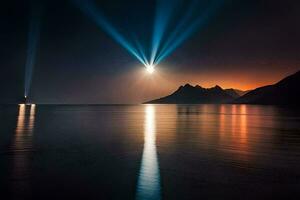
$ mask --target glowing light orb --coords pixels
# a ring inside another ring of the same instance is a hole
[[[156,67],[153,65],[146,65],[146,69],[149,74],[151,74],[156,70],[154,68]]]

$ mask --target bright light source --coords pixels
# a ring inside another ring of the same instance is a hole
[[[148,73],[152,74],[153,73],[155,69],[153,68],[156,66],[150,65],[146,65],[146,69]]]

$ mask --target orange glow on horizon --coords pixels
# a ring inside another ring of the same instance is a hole
[[[113,78],[101,76],[94,77],[89,84],[99,86],[97,90],[105,90],[105,93],[98,93],[93,97],[96,99],[102,99],[102,102],[96,102],[99,103],[104,103],[108,102],[113,103],[141,103],[169,95],[178,89],[180,86],[188,83],[192,85],[199,85],[205,88],[210,88],[218,85],[224,89],[233,88],[243,90],[250,90],[267,85],[274,84],[283,78],[293,73],[295,71],[275,71],[272,73],[264,71],[263,72],[253,71],[208,71],[193,71],[195,72],[188,71],[183,73],[182,71],[175,70],[170,66],[162,64],[156,67],[154,73],[150,74],[145,70],[145,66],[137,66],[128,71]]]

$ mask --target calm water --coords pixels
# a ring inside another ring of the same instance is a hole
[[[21,106],[0,106],[0,199],[135,199],[139,200],[148,199],[263,199],[275,198],[290,199],[300,197],[300,110],[268,106],[224,105],[152,105],[123,106]]]

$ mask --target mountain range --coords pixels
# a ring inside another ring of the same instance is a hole
[[[230,102],[239,97],[240,97],[240,91],[236,91],[235,89],[222,89],[220,86],[216,85],[215,87],[209,88],[204,88],[198,85],[194,86],[190,85],[191,84],[187,84],[183,86],[181,86],[173,93],[172,94],[165,97],[147,102],[147,103],[160,104],[185,104],[218,103],[226,103]]]
[[[289,76],[274,84],[258,88],[251,91],[243,91],[231,88],[232,89],[224,89],[217,85],[211,88],[204,88],[198,85],[194,86],[188,84],[179,87],[176,91],[169,95],[164,97],[146,102],[150,104],[203,104],[224,103],[247,104],[260,104],[295,105],[300,102],[300,70],[294,74]]]

